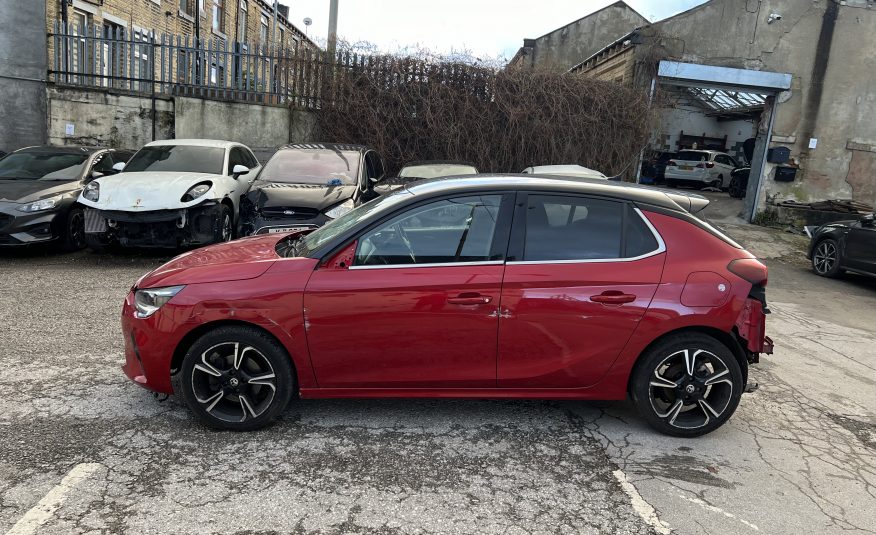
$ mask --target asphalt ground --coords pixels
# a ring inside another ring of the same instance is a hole
[[[267,430],[245,434],[208,431],[176,400],[159,401],[121,375],[123,348],[118,319],[123,296],[138,276],[166,260],[166,253],[58,254],[36,251],[0,254],[0,393],[0,533],[531,533],[680,534],[721,533],[876,533],[876,281],[857,277],[829,281],[811,274],[799,253],[806,240],[790,234],[740,224],[730,217],[725,229],[766,260],[771,269],[769,334],[776,340],[776,352],[750,371],[759,389],[745,396],[729,424],[703,438],[688,440],[660,436],[640,421],[629,402],[476,401],[468,400],[313,400],[293,402],[280,421]],[[734,215],[722,199],[715,213]]]

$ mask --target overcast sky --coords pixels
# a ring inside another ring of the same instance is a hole
[[[376,45],[383,51],[395,51],[403,47],[426,48],[439,53],[470,51],[476,56],[511,58],[521,45],[523,38],[535,38],[610,4],[615,0],[339,0],[339,36],[351,42],[367,41]],[[323,42],[327,33],[329,0],[279,0],[290,7],[290,20],[304,30],[303,19],[309,16],[314,22],[307,30],[310,37]],[[658,20],[700,4],[706,0],[627,0],[628,4],[651,21]]]

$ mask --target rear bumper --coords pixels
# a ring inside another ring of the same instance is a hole
[[[666,180],[695,182],[706,183],[710,180],[710,176],[706,173],[698,174],[693,174],[672,172],[667,170],[664,175]]]
[[[746,349],[753,354],[772,354],[774,347],[772,339],[765,334],[766,320],[766,312],[761,302],[758,299],[748,298],[735,324],[738,334],[746,343]]]

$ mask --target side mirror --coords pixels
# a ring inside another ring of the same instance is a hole
[[[874,225],[874,214],[870,214],[863,216],[860,220],[862,226],[867,227],[873,227]]]
[[[236,179],[243,175],[247,174],[251,171],[249,168],[243,165],[238,164],[233,167],[232,172],[232,176]]]
[[[113,165],[113,170],[117,171],[118,172],[122,172],[126,166],[126,162],[119,162]]]
[[[102,177],[105,176],[105,173],[98,171],[94,170],[93,169],[89,175],[89,179],[94,180]]]

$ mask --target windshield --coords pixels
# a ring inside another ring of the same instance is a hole
[[[708,161],[708,153],[704,152],[692,151],[680,151],[677,155],[676,159],[684,161]]]
[[[41,152],[20,152],[11,154],[0,160],[0,179],[77,180],[81,175],[83,166],[88,158],[88,154]]]
[[[124,172],[182,172],[218,174],[223,174],[225,148],[183,145],[159,145],[144,147],[134,155],[124,168]]]
[[[343,215],[333,220],[304,237],[301,244],[296,251],[298,256],[306,256],[315,251],[353,227],[371,214],[388,208],[411,195],[407,190],[400,190],[391,194],[380,197],[357,207]]]
[[[442,177],[460,175],[471,175],[478,174],[478,170],[472,166],[464,164],[455,164],[451,163],[445,164],[427,164],[407,166],[403,168],[399,173],[399,177],[435,178]]]
[[[357,185],[360,155],[358,151],[340,151],[328,149],[286,149],[278,151],[267,163],[258,178],[259,181],[269,182],[315,184],[332,186],[349,185]]]

